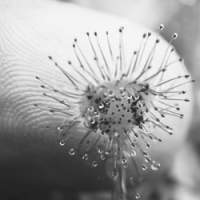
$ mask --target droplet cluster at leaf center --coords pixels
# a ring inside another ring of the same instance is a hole
[[[109,136],[113,136],[113,134],[117,132],[120,135],[131,128],[135,126],[140,127],[142,123],[146,123],[145,122],[144,112],[148,111],[148,110],[145,104],[144,98],[140,91],[144,85],[141,86],[137,84],[126,84],[122,82],[114,82],[114,83],[101,86],[97,88],[89,88],[87,92],[86,99],[87,103],[86,104],[86,109],[87,110],[83,109],[83,116],[85,119],[85,125],[89,128],[93,130],[100,130],[102,134],[108,134]]]

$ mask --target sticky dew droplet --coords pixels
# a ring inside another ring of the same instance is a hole
[[[70,148],[68,152],[69,155],[71,156],[75,156],[76,153],[74,148]]]
[[[104,104],[102,103],[100,103],[99,106],[98,106],[100,110],[104,108]]]
[[[98,154],[102,154],[103,152],[102,148],[99,147],[97,150]]]
[[[141,198],[141,197],[140,193],[136,193],[135,197],[137,200]]]
[[[121,163],[124,168],[128,168],[128,160],[125,158],[124,157],[121,161]]]
[[[88,112],[94,112],[94,108],[95,107],[92,106],[88,107]]]
[[[58,131],[62,131],[64,129],[60,126],[58,126],[57,129]]]
[[[143,164],[142,166],[142,170],[145,171],[149,168],[147,166]]]
[[[160,168],[160,163],[158,163],[154,161],[153,161],[151,165],[152,166],[150,166],[152,171],[158,171]]]
[[[130,155],[131,157],[135,157],[137,154],[135,150],[132,150]]]
[[[122,164],[126,164],[128,162],[126,158],[123,158],[121,161]]]
[[[97,161],[92,161],[92,167],[95,168],[99,165],[98,164]]]
[[[124,168],[128,168],[128,163],[126,163],[124,164],[123,165]]]
[[[65,141],[64,140],[60,140],[59,144],[60,146],[64,146],[65,145]]]

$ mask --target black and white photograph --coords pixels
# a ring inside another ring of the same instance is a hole
[[[200,0],[33,0],[0,0],[0,200],[200,200],[200,12]]]

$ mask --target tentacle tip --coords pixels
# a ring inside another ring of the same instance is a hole
[[[164,24],[160,24],[159,28],[161,31],[164,30],[165,27]]]

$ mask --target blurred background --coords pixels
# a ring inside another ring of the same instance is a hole
[[[153,177],[148,182],[141,186],[145,193],[142,199],[153,200],[200,200],[200,194],[200,126],[200,63],[200,0],[113,0],[73,0],[69,1],[65,0],[59,0],[65,3],[73,3],[81,6],[127,18],[132,21],[140,23],[154,30],[158,30],[159,24],[165,24],[168,30],[162,34],[168,40],[171,33],[175,32],[179,33],[179,38],[174,44],[179,54],[184,58],[186,66],[196,81],[194,88],[194,109],[192,123],[190,128],[185,146],[176,156],[176,160],[170,171],[157,177]],[[38,189],[33,188],[21,195],[16,191],[8,196],[7,195],[3,196],[3,189],[2,192],[2,199],[16,200],[20,199],[33,199],[66,200],[105,200],[110,199],[111,196],[109,192],[102,191],[94,192],[84,192],[89,190],[86,185],[80,194],[72,187],[70,192],[59,186],[59,179],[55,188],[48,187],[44,188],[38,193]],[[100,181],[94,183],[93,189],[98,188],[98,184],[103,180],[100,179],[107,179],[98,171],[99,175],[97,178]],[[15,175],[16,181],[21,178]],[[108,185],[104,188],[109,188],[110,184],[108,181]],[[156,184],[152,185],[152,180]]]

